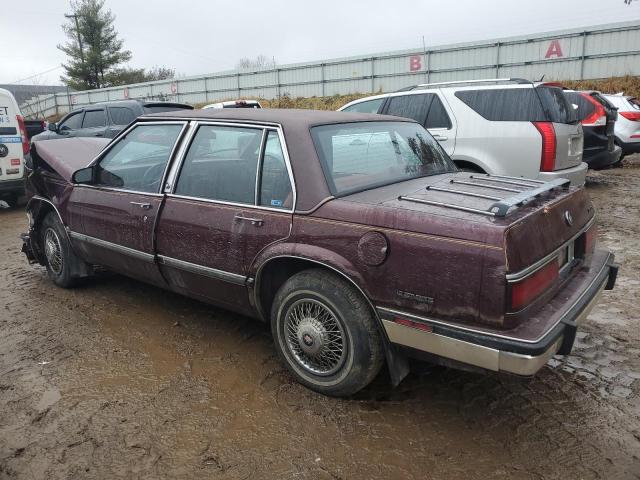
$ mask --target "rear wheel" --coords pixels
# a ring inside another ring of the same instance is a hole
[[[76,284],[77,278],[73,273],[78,262],[83,262],[73,252],[67,236],[62,225],[55,212],[50,212],[44,219],[40,227],[41,243],[40,241],[41,250],[44,256],[48,275],[51,280],[57,285],[64,288],[69,288]]]
[[[273,304],[271,326],[278,354],[289,370],[300,383],[317,392],[333,396],[347,396],[355,393],[369,384],[381,369],[384,357],[380,333],[370,308],[360,293],[350,284],[332,273],[319,269],[314,269],[301,272],[289,278],[277,293]]]

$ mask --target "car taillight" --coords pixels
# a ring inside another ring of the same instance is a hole
[[[29,142],[26,131],[24,120],[21,115],[16,115],[16,119],[18,124],[19,132],[22,138],[22,149],[25,156],[29,151]]]
[[[511,309],[515,311],[519,310],[530,303],[547,289],[548,289],[557,278],[559,273],[559,266],[557,261],[553,260],[526,278],[516,283],[511,284]]]
[[[594,106],[593,112],[582,120],[581,123],[584,126],[601,126],[606,125],[607,121],[606,116],[606,112],[603,106],[596,100],[590,95],[585,93],[581,93],[582,98],[583,97]]]
[[[533,124],[542,136],[542,149],[541,156],[540,171],[547,172],[553,171],[555,167],[556,153],[556,137],[554,128],[552,122],[533,122]]]
[[[625,118],[631,121],[636,121],[640,122],[640,111],[636,112],[632,111],[619,111],[618,113],[624,117]]]

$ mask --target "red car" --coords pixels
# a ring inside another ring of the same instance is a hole
[[[55,284],[69,288],[97,265],[270,323],[278,355],[296,379],[313,390],[330,395],[350,395],[369,384],[386,362],[395,385],[408,373],[408,356],[418,356],[449,365],[532,375],[553,355],[570,353],[578,324],[587,315],[601,290],[612,288],[618,271],[610,252],[595,249],[594,209],[583,187],[570,189],[568,179],[550,182],[458,172],[452,161],[424,128],[412,120],[369,114],[287,110],[224,109],[171,112],[140,117],[110,143],[97,139],[74,139],[34,143],[29,161],[29,232],[24,235],[24,250],[29,260],[44,265]]]

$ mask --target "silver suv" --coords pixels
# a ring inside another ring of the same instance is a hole
[[[548,181],[557,178],[569,178],[573,184],[580,185],[584,183],[587,167],[582,161],[583,141],[582,128],[575,116],[573,107],[565,98],[561,89],[553,85],[518,79],[491,79],[487,80],[422,84],[392,93],[363,98],[346,104],[339,111],[378,113],[412,118],[421,123],[434,137],[459,167],[464,170]]]

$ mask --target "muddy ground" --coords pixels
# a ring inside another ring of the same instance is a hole
[[[331,399],[311,392],[293,381],[277,360],[268,329],[257,322],[109,273],[73,290],[61,290],[48,281],[42,268],[29,266],[21,254],[18,236],[27,221],[21,208],[0,211],[0,479],[194,478],[425,479],[619,479],[640,478],[640,174],[638,155],[623,168],[590,174],[588,188],[598,206],[601,243],[614,251],[622,266],[616,290],[606,293],[580,333],[572,357],[555,357],[533,380],[467,373],[419,364],[397,389],[389,388],[385,374],[353,399]]]

